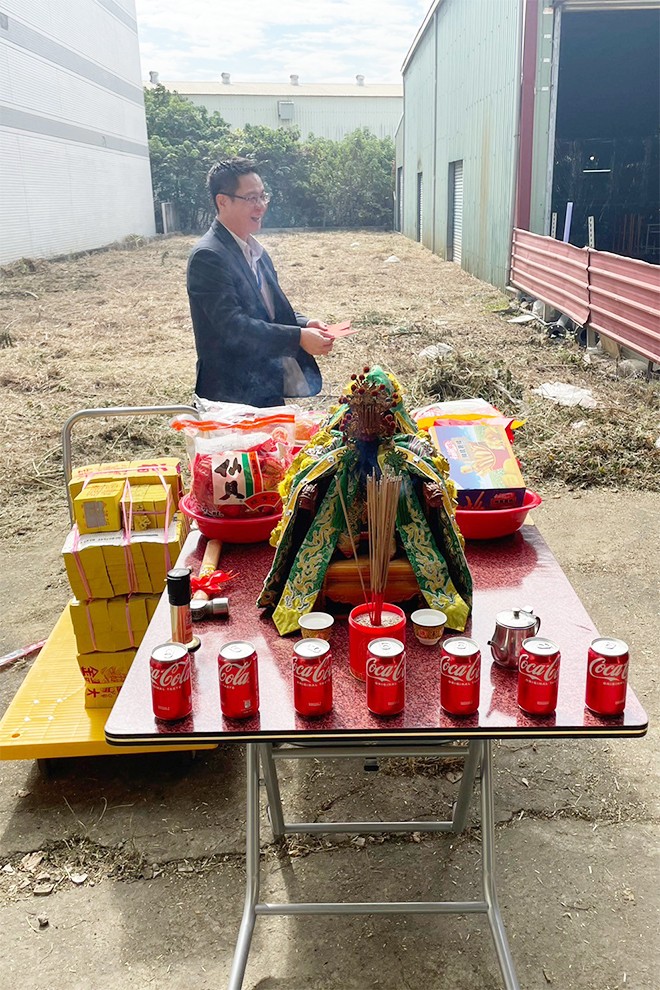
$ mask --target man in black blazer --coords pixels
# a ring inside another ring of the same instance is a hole
[[[208,176],[209,191],[218,215],[209,230],[194,246],[188,262],[187,283],[197,354],[196,396],[210,400],[246,403],[261,407],[283,404],[285,398],[317,394],[321,388],[321,375],[314,356],[330,354],[333,342],[324,323],[295,313],[281,289],[270,257],[253,235],[259,231],[270,199],[252,161],[234,158],[214,165]]]

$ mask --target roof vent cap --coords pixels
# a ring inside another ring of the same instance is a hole
[[[299,84],[299,75],[297,74],[291,74],[290,77],[290,82],[292,86],[298,86]]]
[[[230,73],[226,72],[222,72],[221,75],[222,83],[226,85],[230,85]]]
[[[159,85],[159,75],[158,71],[149,71],[149,78],[150,84]]]
[[[358,86],[364,86],[365,82],[365,76],[361,74],[357,74],[356,77],[356,82]]]

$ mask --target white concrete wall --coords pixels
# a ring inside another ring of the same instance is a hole
[[[100,247],[131,234],[153,235],[155,228],[134,0],[32,0],[28,6],[21,0],[3,0],[0,18],[0,212],[3,234],[0,240],[0,264],[22,257],[46,257]]]

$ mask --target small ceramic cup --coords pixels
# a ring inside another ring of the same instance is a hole
[[[447,618],[445,614],[439,610],[427,608],[417,610],[411,615],[415,636],[420,643],[427,646],[434,646],[441,640]]]
[[[303,638],[314,638],[329,641],[334,623],[334,617],[328,613],[320,612],[310,612],[299,617],[299,626]]]

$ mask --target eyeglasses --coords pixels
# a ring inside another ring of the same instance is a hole
[[[265,192],[260,195],[252,194],[248,196],[244,196],[233,194],[224,194],[231,198],[246,201],[252,206],[264,205],[264,206],[268,205],[271,199],[271,195]]]

